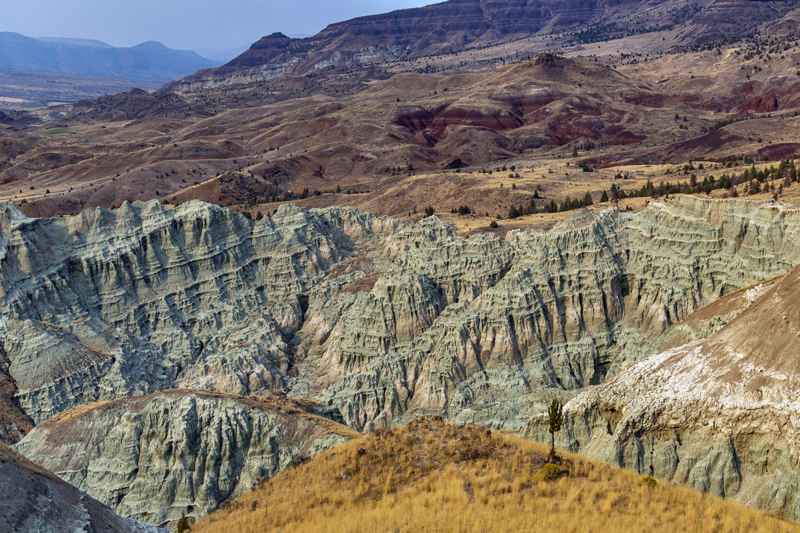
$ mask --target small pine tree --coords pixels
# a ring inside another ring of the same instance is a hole
[[[609,199],[607,191],[604,190],[602,193],[600,201],[602,203],[606,203],[610,200]]]
[[[554,462],[556,458],[555,445],[555,434],[561,430],[563,423],[563,406],[560,400],[554,397],[548,409],[549,430],[551,438],[551,447],[549,457],[549,462]]]

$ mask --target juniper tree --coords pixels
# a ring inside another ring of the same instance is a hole
[[[549,429],[551,440],[551,447],[549,457],[549,462],[554,462],[556,457],[555,446],[555,434],[561,430],[563,423],[563,406],[560,400],[554,397],[548,409]]]

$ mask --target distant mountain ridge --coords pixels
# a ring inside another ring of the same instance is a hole
[[[675,39],[665,46],[686,49],[711,46],[734,41],[750,36],[762,25],[778,21],[800,5],[799,0],[449,0],[423,7],[400,10],[333,23],[311,38],[293,38],[281,33],[274,33],[261,38],[246,51],[224,66],[199,72],[168,87],[180,93],[191,93],[208,89],[268,81],[287,74],[301,76],[331,68],[349,69],[365,67],[382,67],[393,63],[436,55],[454,54],[535,36],[548,36],[553,47],[603,41],[649,32],[675,30]]]
[[[205,58],[192,51],[170,49],[161,43],[150,41],[131,47],[114,47],[101,41],[52,37],[38,39],[4,31],[0,36],[0,72],[43,73],[84,77],[124,79],[134,81],[165,82],[188,75],[198,70],[209,68],[218,64]]]

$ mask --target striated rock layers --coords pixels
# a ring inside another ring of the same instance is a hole
[[[752,301],[749,307],[716,333],[705,339],[666,351],[639,363],[605,384],[588,391],[567,404],[566,444],[572,448],[613,463],[738,500],[796,520],[800,518],[800,473],[797,468],[800,439],[800,361],[797,356],[800,351],[800,269],[796,269],[769,287],[751,289],[747,295]]]
[[[680,0],[660,0],[656,2],[637,0],[449,0],[422,7],[394,11],[335,23],[310,38],[295,39],[276,33],[263,37],[241,55],[222,67],[202,71],[170,85],[168,89],[184,95],[211,89],[256,84],[287,75],[315,75],[334,68],[352,69],[378,67],[404,60],[438,54],[453,54],[515,39],[547,34],[570,44],[569,34],[593,40],[608,40],[639,32],[673,29],[679,34],[680,41],[688,46],[739,39],[751,35],[759,25],[778,20],[797,5],[797,0],[782,2],[766,2],[750,0],[701,0],[690,3]]]
[[[38,533],[42,532],[65,533],[166,533],[166,530],[144,525],[130,519],[118,517],[110,509],[38,466],[28,461],[0,443],[0,531],[20,533]]]
[[[185,391],[168,391],[145,397],[81,406],[39,425],[16,446],[18,450],[123,515],[158,525],[173,524],[183,516],[194,517],[204,516],[228,499],[250,490],[289,465],[301,462],[321,450],[344,441],[357,434],[348,428],[314,414],[303,404],[271,398],[251,399]]]
[[[542,30],[573,28],[599,19],[613,10],[609,2],[594,0],[587,1],[579,0],[505,0],[501,2],[480,0],[452,0],[432,5],[358,18],[329,25],[317,35],[307,38],[295,39],[276,33],[263,37],[241,55],[222,67],[199,72],[171,85],[172,89],[179,93],[193,92],[199,89],[265,81],[287,74],[313,74],[331,67],[355,68],[390,63],[399,60],[431,54],[457,52],[474,46],[537,33]],[[622,0],[621,4],[629,9],[639,4],[639,0]]]
[[[271,391],[317,400],[337,409],[348,424],[358,429],[399,420],[407,414],[432,413],[517,430],[525,428],[527,410],[545,389],[574,390],[597,383],[646,352],[638,342],[627,342],[641,332],[658,333],[724,293],[782,273],[800,262],[798,212],[774,206],[686,198],[652,204],[640,213],[586,213],[545,233],[514,231],[504,239],[484,234],[463,239],[434,217],[409,225],[344,208],[307,211],[287,206],[256,222],[219,207],[195,202],[168,209],[156,203],[126,205],[114,211],[99,209],[60,219],[30,220],[9,206],[0,209],[0,354],[5,353],[16,408],[36,423],[83,403],[146,394],[170,388],[202,389],[240,395]]]
[[[530,431],[528,419],[551,393],[571,397],[588,386],[609,382],[571,404],[568,425],[571,446],[591,452],[596,449],[624,464],[728,494],[765,494],[746,485],[745,469],[783,468],[791,478],[791,454],[766,449],[766,438],[746,453],[732,428],[721,441],[694,404],[674,413],[674,421],[697,413],[697,424],[649,432],[650,411],[641,408],[622,426],[624,405],[654,397],[671,376],[694,375],[692,390],[707,382],[694,347],[636,365],[666,339],[698,339],[712,334],[745,355],[741,342],[726,338],[725,324],[708,321],[699,329],[671,327],[722,296],[782,274],[800,264],[800,211],[770,204],[677,197],[634,213],[584,212],[546,232],[513,231],[504,238],[484,234],[462,239],[435,217],[408,224],[346,208],[312,210],[286,207],[256,222],[221,207],[193,201],[171,209],[152,201],[56,219],[29,219],[11,206],[0,206],[0,364],[3,439],[14,442],[34,423],[40,425],[19,444],[19,449],[121,513],[158,524],[173,522],[183,514],[200,515],[309,452],[345,437],[302,408],[288,417],[241,399],[209,395],[201,390],[241,396],[274,392],[322,404],[313,411],[333,413],[357,430],[399,422],[420,414],[438,414],[459,422],[476,422],[518,432]],[[754,502],[785,510],[795,496],[779,490]],[[778,394],[779,379],[755,384],[752,394]],[[658,374],[672,360],[689,361],[679,370]],[[712,389],[708,398],[725,398],[733,385]],[[724,422],[749,432],[745,418]],[[777,420],[785,414],[767,405],[764,412]],[[701,347],[699,354],[725,353]]]

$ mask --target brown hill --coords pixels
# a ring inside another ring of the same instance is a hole
[[[435,55],[455,54],[541,34],[548,35],[558,44],[600,41],[654,31],[674,30],[678,38],[674,42],[686,47],[735,40],[750,35],[758,26],[778,20],[797,5],[796,1],[785,2],[742,0],[704,0],[694,3],[671,0],[652,2],[637,0],[505,0],[501,2],[480,0],[451,0],[427,6],[358,18],[330,25],[314,37],[294,40],[280,33],[265,36],[241,55],[223,67],[202,72],[174,85],[180,91],[192,91],[197,84],[239,84],[253,76],[265,79],[292,74],[307,74],[322,68],[358,68]]]
[[[547,464],[547,448],[476,427],[456,427],[432,420],[419,420],[402,429],[370,435],[322,453],[308,463],[285,472],[203,520],[192,529],[196,532],[317,531],[365,532],[370,531],[690,531],[797,531],[799,527],[724,501],[566,454],[557,465]]]
[[[597,199],[619,170],[610,170],[604,178],[579,170],[584,159],[599,167],[630,163],[683,163],[690,159],[785,158],[800,152],[800,145],[791,143],[791,135],[800,125],[791,112],[799,103],[792,92],[799,79],[785,70],[800,54],[793,48],[785,57],[750,75],[734,51],[673,56],[616,69],[589,58],[571,58],[547,54],[496,69],[446,74],[399,73],[386,80],[372,82],[359,94],[300,98],[262,106],[207,111],[196,102],[141,93],[114,96],[80,108],[81,119],[0,133],[0,150],[8,155],[0,164],[0,199],[23,202],[28,213],[42,216],[77,211],[82,207],[119,205],[124,201],[165,197],[175,201],[197,198],[232,205],[251,205],[303,200],[310,205],[350,204],[397,216],[430,206],[447,211],[466,205],[490,215],[505,215],[512,205],[527,205],[537,186],[547,199],[591,192]],[[752,115],[753,103],[769,100],[780,89],[781,114]],[[742,83],[749,83],[750,91],[740,91]],[[696,72],[686,65],[694,60]]]
[[[694,175],[701,181],[731,162],[783,160],[799,156],[800,40],[789,32],[798,11],[788,3],[738,0],[681,5],[672,2],[592,2],[586,9],[540,1],[486,2],[463,0],[336,24],[312,39],[296,40],[277,34],[267,37],[225,69],[155,93],[135,91],[79,104],[70,111],[49,110],[40,126],[0,126],[0,201],[13,201],[35,216],[77,212],[83,207],[120,205],[123,201],[165,198],[176,203],[195,198],[266,212],[287,201],[315,207],[345,204],[393,215],[408,215],[431,207],[440,212],[467,211],[483,216],[477,226],[488,227],[490,219],[530,205],[535,196],[546,202],[591,195],[596,203],[619,176],[636,178],[623,186],[639,188],[648,181],[691,180],[689,173],[675,173],[690,161],[714,162],[715,172]],[[455,52],[433,43],[417,52],[407,50],[385,65],[380,46],[353,55],[366,64],[313,63],[330,52],[337,61],[366,43],[385,42],[388,49],[435,26],[444,34],[460,36],[463,50]],[[703,34],[703,28],[726,28],[714,21],[729,15],[744,21],[734,34],[751,36],[726,47],[698,49],[684,38]],[[519,33],[521,27],[551,15],[559,19],[533,36]],[[591,19],[593,31],[568,28]],[[420,20],[421,14],[437,14],[430,22]]]

